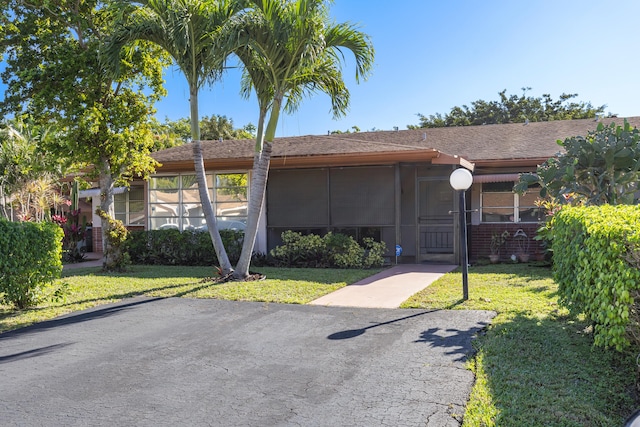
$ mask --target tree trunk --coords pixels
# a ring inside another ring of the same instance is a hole
[[[100,190],[100,208],[107,213],[113,218],[114,216],[113,201],[114,181],[110,171],[110,165],[107,159],[103,159],[101,171],[99,176]],[[103,255],[103,265],[112,265],[115,260],[107,258],[112,257],[108,239],[109,225],[106,220],[101,219],[101,231]]]
[[[245,230],[242,252],[234,273],[234,278],[241,279],[245,279],[249,274],[249,269],[254,247],[261,215],[263,209],[269,168],[272,149],[272,143],[264,142],[262,151],[255,154],[254,159],[254,164],[251,175],[250,196],[248,210],[247,224]]]
[[[255,148],[254,163],[252,171],[247,222],[241,255],[234,273],[234,278],[239,279],[245,279],[249,274],[249,269],[257,234],[258,226],[264,203],[269,168],[273,142],[281,108],[282,96],[275,96],[274,99],[268,123],[263,135],[264,123],[266,116],[266,109],[261,109]]]
[[[207,186],[200,134],[198,112],[198,99],[197,88],[192,85],[190,92],[191,128],[195,172],[198,186],[200,200],[208,230],[223,275],[230,274],[233,270],[220,235],[217,225],[216,217],[212,205]]]

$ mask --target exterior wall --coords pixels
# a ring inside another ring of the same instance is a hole
[[[103,253],[102,238],[101,227],[93,226],[92,230],[93,248],[93,252],[99,253]]]
[[[533,239],[540,224],[532,223],[506,223],[502,224],[490,223],[481,223],[481,224],[469,226],[469,239],[470,243],[469,250],[469,259],[476,260],[489,257],[490,252],[490,244],[493,233],[502,233],[506,230],[510,235],[501,251],[500,255],[502,260],[507,260],[513,254],[518,254],[518,248],[517,242],[512,238],[518,229],[522,229],[529,239],[529,253],[533,259],[536,254],[541,254],[544,252],[540,242]]]
[[[280,237],[283,231],[292,230],[304,233],[323,234],[329,231],[345,233],[360,238],[370,235],[385,242],[387,247],[386,257],[393,255],[396,242],[395,201],[396,189],[395,166],[365,166],[354,167],[276,170],[271,171],[267,188],[266,210],[268,235],[267,246],[269,250],[282,243]]]
[[[268,237],[267,246],[269,250],[281,243],[280,234],[287,229],[304,233],[323,234],[329,231],[341,232],[361,237],[374,230],[377,238],[386,243],[387,249],[386,256],[395,264],[395,245],[402,245],[402,256],[398,258],[398,262],[416,263],[420,260],[418,237],[418,206],[417,201],[418,179],[432,179],[447,183],[447,189],[453,192],[447,181],[453,166],[405,163],[389,166],[373,166],[275,170],[271,171],[267,191],[267,222]],[[453,255],[442,254],[452,259]]]

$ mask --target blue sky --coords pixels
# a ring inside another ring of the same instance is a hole
[[[355,84],[353,63],[348,61],[343,71],[351,94],[351,107],[346,116],[338,120],[332,118],[329,99],[321,93],[305,100],[296,113],[281,116],[277,136],[324,134],[332,130],[346,130],[356,125],[362,130],[386,130],[418,123],[417,114],[448,113],[450,109],[480,99],[497,100],[499,91],[506,89],[508,94],[522,94],[521,87],[532,87],[528,94],[536,97],[548,92],[555,100],[563,93],[579,93],[578,101],[591,102],[594,106],[607,105],[606,111],[623,116],[640,116],[640,56],[638,52],[640,38],[636,22],[640,14],[640,2],[636,0],[613,0],[606,2],[590,0],[404,0],[396,2],[385,0],[336,0],[331,8],[331,16],[338,22],[348,21],[359,25],[361,30],[370,35],[376,51],[375,67],[368,81]],[[216,114],[225,115],[233,120],[236,127],[258,122],[256,100],[244,100],[239,95],[239,72],[228,72],[222,81],[203,91],[200,96],[201,116]],[[166,73],[168,96],[156,106],[158,119],[189,117],[188,92],[184,78],[177,69],[168,69]]]

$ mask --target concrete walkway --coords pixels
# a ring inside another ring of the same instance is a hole
[[[72,263],[68,263],[63,265],[63,270],[82,268],[95,267],[102,267],[102,253],[89,252],[85,254],[85,258],[82,262]]]
[[[420,291],[448,272],[453,271],[457,266],[453,265],[431,264],[405,264],[394,266],[377,274],[350,285],[310,302],[311,305],[360,307],[365,308],[398,308],[400,304],[414,294]]]

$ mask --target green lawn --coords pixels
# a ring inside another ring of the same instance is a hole
[[[376,270],[300,269],[259,268],[259,271],[267,276],[266,280],[240,283],[236,282],[217,284],[202,279],[215,275],[214,269],[210,267],[154,266],[132,266],[128,272],[115,274],[107,274],[100,272],[100,267],[72,269],[63,272],[63,277],[55,283],[55,287],[65,284],[67,288],[66,297],[61,301],[44,303],[36,307],[25,310],[14,311],[9,307],[0,305],[0,332],[18,328],[64,314],[138,295],[169,297],[214,298],[233,300],[258,301],[304,304],[340,288],[380,271]]]
[[[469,301],[462,302],[461,276],[459,272],[450,273],[402,305],[407,308],[489,309],[498,313],[488,330],[473,343],[478,353],[468,366],[476,373],[476,382],[465,415],[463,426],[622,426],[626,417],[636,409],[634,386],[636,370],[634,357],[593,347],[588,324],[581,320],[569,317],[567,311],[557,306],[557,287],[548,268],[515,264],[502,264],[471,268],[469,272]]]

